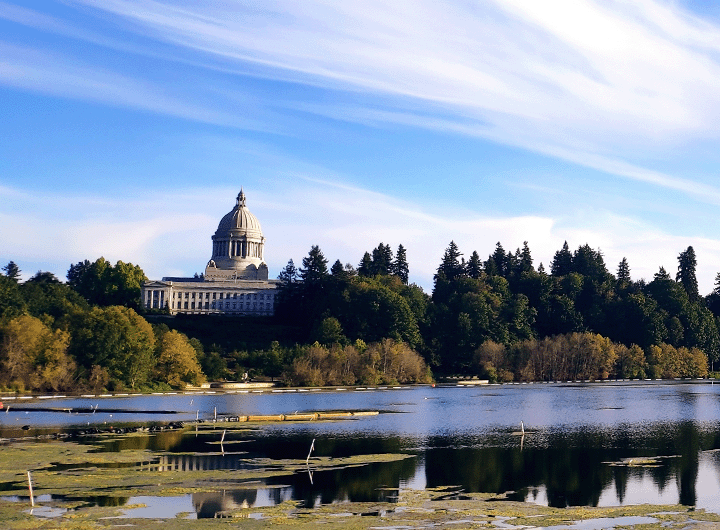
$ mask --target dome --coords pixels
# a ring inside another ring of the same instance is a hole
[[[256,216],[249,211],[246,206],[246,198],[242,188],[237,198],[236,206],[227,214],[221,219],[216,232],[216,236],[220,236],[224,233],[232,231],[240,231],[248,233],[248,235],[253,235],[262,237],[262,231],[260,223]]]
[[[239,279],[258,280],[268,280],[268,269],[264,261],[264,245],[265,241],[259,221],[246,207],[246,198],[242,188],[237,197],[236,206],[220,220],[216,233],[212,236],[213,250],[211,258],[206,268],[205,275],[206,280],[217,281],[235,281]]]

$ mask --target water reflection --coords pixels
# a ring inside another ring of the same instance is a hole
[[[222,437],[223,427],[209,433],[175,431],[117,439],[99,446],[98,450],[146,449],[164,452],[160,461],[147,464],[144,472],[250,469],[257,458],[305,460],[312,440],[316,439],[314,456],[335,458],[368,454],[405,453],[414,458],[338,469],[312,469],[251,483],[215,494],[197,494],[186,499],[200,517],[230,509],[271,505],[291,499],[310,507],[332,502],[394,500],[399,489],[456,486],[467,492],[504,493],[513,491],[512,498],[559,507],[578,505],[611,506],[642,503],[683,504],[720,512],[720,384],[657,384],[537,385],[458,389],[425,387],[404,391],[211,396],[195,397],[194,406],[231,412],[288,413],[298,410],[381,410],[381,415],[359,420],[239,426]],[[0,415],[4,435],[22,435],[12,412]],[[185,410],[189,396],[162,397],[162,408]],[[152,398],[136,397],[134,405],[148,411]],[[513,435],[522,420],[534,432],[521,436]]]
[[[396,461],[329,469],[311,467],[312,475],[304,471],[244,484],[237,490],[193,495],[193,503],[199,518],[232,509],[272,505],[291,499],[310,507],[331,503],[393,501],[400,489],[457,486],[464,492],[510,493],[510,499],[546,504],[553,507],[618,505],[642,503],[679,503],[720,512],[720,432],[689,422],[636,426],[621,425],[613,429],[542,429],[521,438],[503,430],[481,437],[444,435],[425,438],[359,436],[317,437],[314,454],[336,458],[362,454],[405,453],[414,457]],[[235,453],[217,454],[217,446],[207,443],[218,436],[169,433],[159,434],[151,445],[165,447],[168,452],[146,468],[148,472],[253,468],[255,459],[304,459],[315,432],[301,432],[285,435],[260,431],[251,433],[228,433],[226,439],[244,450]],[[137,437],[111,442],[115,450],[138,445]],[[702,493],[698,494],[699,475],[703,477]]]

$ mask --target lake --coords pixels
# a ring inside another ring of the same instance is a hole
[[[399,490],[456,485],[458,497],[464,492],[511,493],[508,498],[553,506],[612,506],[643,503],[662,504],[679,503],[720,513],[720,386],[707,381],[655,381],[638,383],[624,382],[382,388],[301,390],[247,392],[3,400],[10,410],[0,412],[0,434],[5,438],[92,424],[105,426],[137,421],[151,423],[230,415],[267,414],[338,410],[378,410],[380,415],[328,422],[266,423],[244,433],[229,434],[224,443],[243,448],[241,454],[213,455],[202,437],[194,437],[191,431],[157,433],[147,443],[148,448],[166,451],[160,465],[181,469],[239,469],[250,458],[305,458],[314,439],[314,456],[343,456],[403,452],[413,458],[263,480],[256,488],[241,488],[220,494],[197,493],[176,501],[193,507],[198,517],[209,516],[221,505],[267,506],[288,499],[302,500],[307,507],[329,502],[388,500]],[[105,450],[120,450],[137,441],[118,439],[108,444]],[[40,409],[67,409],[63,413]]]

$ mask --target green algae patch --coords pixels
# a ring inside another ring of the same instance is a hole
[[[203,528],[293,528],[299,530],[325,530],[414,529],[450,526],[454,529],[485,528],[504,530],[561,526],[574,527],[578,522],[601,519],[605,528],[673,528],[684,529],[720,527],[720,515],[680,506],[660,506],[644,505],[601,508],[587,507],[555,508],[508,500],[504,495],[464,492],[458,487],[429,488],[422,490],[400,490],[392,487],[378,488],[388,494],[387,501],[369,502],[338,502],[309,508],[296,501],[286,501],[266,507],[227,505],[215,512],[218,519],[193,520],[195,513],[179,510],[167,518],[138,516],[142,504],[128,505],[132,497],[145,496],[170,498],[227,491],[271,489],[282,486],[261,483],[265,479],[302,472],[335,470],[414,458],[414,455],[386,453],[333,458],[324,456],[301,459],[242,458],[238,455],[226,454],[225,458],[236,459],[239,469],[181,470],[168,468],[163,459],[203,456],[203,453],[174,453],[147,449],[147,440],[139,440],[119,452],[99,451],[99,443],[21,441],[4,445],[0,449],[0,495],[8,496],[7,500],[0,499],[0,526],[13,530],[26,530],[56,528],[77,530],[127,527],[137,530]],[[33,509],[28,498],[27,471],[31,472],[36,496],[53,496],[51,501],[42,501]],[[628,517],[649,517],[654,523],[626,524]],[[19,496],[21,500],[11,500],[11,496]]]
[[[273,477],[286,476],[301,471],[333,470],[382,462],[390,462],[413,457],[405,454],[358,455],[344,458],[314,457],[308,463],[304,460],[242,459],[239,454],[228,453],[223,457],[237,462],[237,469],[181,470],[162,462],[164,457],[179,459],[218,453],[170,453],[145,449],[131,449],[115,452],[97,451],[98,445],[72,442],[31,442],[14,443],[3,446],[0,461],[0,494],[15,494],[27,492],[27,471],[31,472],[35,495],[59,495],[78,498],[103,497],[129,497],[137,495],[170,496],[177,493],[212,492],[230,488],[241,488],[247,483]]]

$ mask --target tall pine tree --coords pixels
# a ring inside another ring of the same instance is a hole
[[[321,283],[324,278],[328,275],[327,265],[328,261],[324,256],[318,245],[313,245],[307,257],[303,258],[302,265],[303,268],[300,269],[300,276],[306,285],[317,285]]]
[[[451,281],[463,275],[463,266],[461,263],[460,259],[462,255],[454,241],[451,241],[443,256],[442,261],[439,267],[436,275],[436,279],[442,275],[446,280]]]
[[[696,271],[697,261],[693,247],[689,246],[685,251],[680,253],[678,257],[678,271],[676,277],[676,281],[680,282],[687,293],[690,301],[693,302],[697,301],[699,297],[698,284],[696,276]]]
[[[399,278],[407,286],[409,279],[409,266],[407,261],[406,250],[401,243],[398,247],[397,251],[393,265],[393,274]]]

